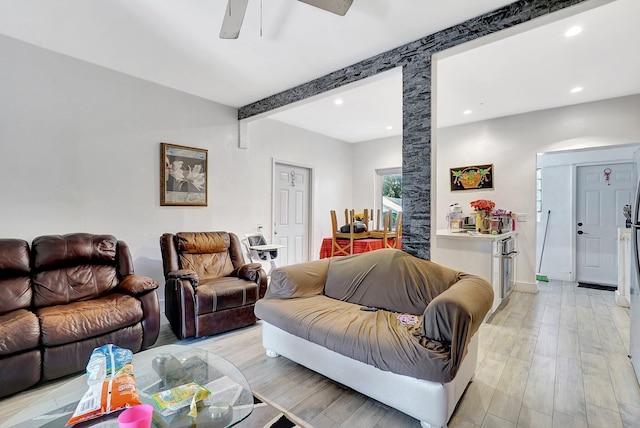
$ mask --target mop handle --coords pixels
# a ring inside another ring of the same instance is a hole
[[[543,240],[539,265],[538,272],[540,272],[543,258],[544,251],[546,240],[549,223],[550,211],[549,209],[548,212]]]

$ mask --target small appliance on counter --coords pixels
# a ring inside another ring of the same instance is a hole
[[[464,230],[462,227],[464,219],[462,209],[458,203],[455,203],[450,205],[449,209],[449,213],[446,218],[447,224],[448,229],[452,232],[463,232]]]

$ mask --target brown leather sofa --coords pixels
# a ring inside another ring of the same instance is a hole
[[[0,397],[26,389],[42,380],[50,380],[84,370],[93,348],[109,343],[138,352],[154,344],[158,336],[160,321],[159,305],[156,290],[158,282],[150,278],[134,275],[132,259],[127,245],[113,236],[76,233],[62,236],[58,235],[41,236],[34,239],[30,248],[27,241],[16,239],[0,239]]]
[[[163,234],[160,239],[165,279],[165,313],[176,336],[180,338],[208,336],[250,325],[256,322],[254,311],[254,303],[265,295],[267,287],[267,275],[259,263],[245,264],[239,239],[235,234],[224,232],[184,232],[175,234]]]

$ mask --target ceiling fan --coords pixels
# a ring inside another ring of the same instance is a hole
[[[220,38],[225,39],[234,39],[238,38],[247,7],[248,0],[228,0],[227,6],[220,33]],[[341,16],[345,15],[352,4],[353,0],[297,0],[299,1]]]

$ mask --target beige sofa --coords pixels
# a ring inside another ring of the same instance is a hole
[[[493,292],[490,284],[478,277],[455,271],[392,248],[353,256],[320,260],[280,268],[273,271],[269,288],[264,298],[256,303],[255,312],[263,321],[263,343],[269,356],[282,355],[307,367],[420,420],[423,427],[441,427],[446,425],[466,387],[473,376],[477,362],[477,330],[491,307]],[[376,307],[376,311],[362,311],[362,307]]]

